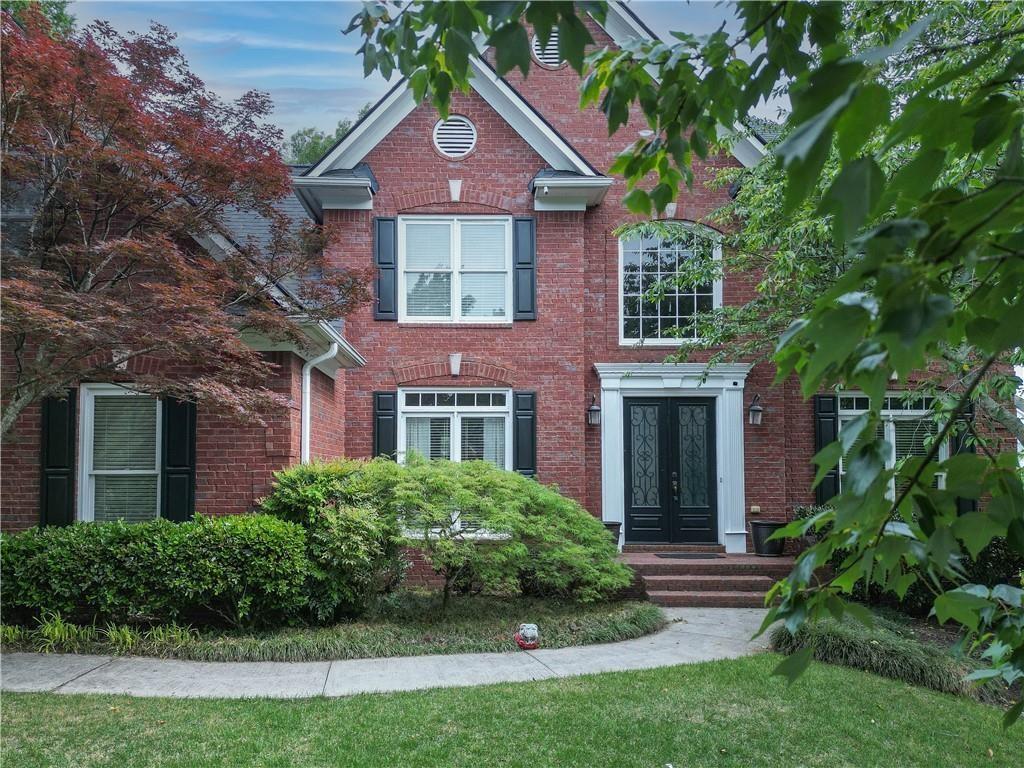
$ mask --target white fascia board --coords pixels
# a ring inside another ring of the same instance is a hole
[[[626,378],[633,380],[641,380],[654,377],[676,377],[705,379],[709,382],[715,379],[734,379],[739,382],[744,381],[753,365],[746,363],[726,363],[709,366],[703,363],[595,363],[594,367],[601,381]]]
[[[320,224],[324,210],[345,209],[373,210],[373,191],[370,179],[361,177],[321,177],[297,177],[293,179],[293,184],[303,204]]]
[[[577,152],[526,103],[520,95],[477,58],[470,59],[470,85],[550,166],[558,170],[572,171],[588,176],[596,176],[595,172]],[[353,168],[417,106],[407,83],[403,83],[388,96],[330,152],[301,178],[310,179],[321,177],[328,169]]]
[[[415,109],[416,103],[411,89],[403,78],[389,94],[326,155],[317,162],[302,178],[316,178],[328,170],[338,168],[352,168],[358,163],[406,117]]]
[[[622,46],[628,39],[653,40],[652,35],[634,18],[632,14],[624,9],[624,2],[614,0],[607,5],[607,14],[603,24],[594,19],[618,46]],[[723,126],[728,136],[737,135],[737,139],[730,148],[732,155],[746,168],[754,167],[768,152],[762,143],[740,124],[730,128]],[[650,67],[646,70],[657,81],[657,69]]]
[[[569,146],[567,142],[528,105],[523,98],[492,70],[475,57],[470,60],[472,76],[469,82],[477,92],[498,114],[502,116],[517,133],[554,169],[574,172],[591,177],[597,176],[596,172]]]
[[[588,207],[596,205],[603,201],[607,191],[615,181],[609,177],[599,176],[595,177],[534,179],[534,209],[540,211],[567,210],[584,210]]]
[[[335,378],[338,370],[362,367],[366,362],[365,358],[340,334],[326,322],[303,322],[301,315],[290,318],[300,323],[304,334],[310,342],[309,348],[303,348],[291,341],[271,339],[255,330],[244,330],[239,336],[245,344],[256,351],[267,352],[290,352],[305,360],[313,359],[319,355],[333,343],[338,343],[338,352],[334,357],[316,364],[316,368],[331,378]]]

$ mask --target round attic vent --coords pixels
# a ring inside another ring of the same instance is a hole
[[[559,68],[564,62],[559,53],[559,36],[557,28],[552,28],[546,45],[542,46],[539,37],[535,34],[532,40],[532,50],[535,60],[542,65],[549,68]]]
[[[475,126],[468,118],[458,115],[452,115],[446,120],[437,121],[433,130],[433,140],[436,147],[443,155],[452,158],[460,158],[466,156],[475,146],[477,139],[477,132]]]

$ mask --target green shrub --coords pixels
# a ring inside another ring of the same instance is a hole
[[[324,506],[310,524],[307,533],[307,552],[310,565],[307,586],[310,613],[317,622],[326,623],[345,615],[356,615],[365,611],[382,594],[392,589],[400,581],[401,571],[395,525],[372,509],[348,506]]]
[[[505,593],[518,592],[591,601],[612,595],[631,584],[631,572],[616,560],[617,551],[602,523],[556,490],[513,472],[501,470],[486,462],[427,461],[413,457],[405,466],[383,458],[367,462],[350,461],[316,462],[276,473],[272,493],[261,502],[261,510],[311,528],[337,528],[343,521],[319,522],[326,509],[373,509],[390,538],[422,551],[434,569],[444,578],[445,606],[452,591]],[[360,544],[354,552],[334,553],[339,544],[320,543],[321,553],[314,552],[310,541],[309,560],[325,564],[310,593],[323,596],[323,608],[316,611],[319,617],[330,615],[333,600],[339,606],[367,604],[343,582],[337,588],[339,595],[324,594],[335,590],[330,580],[345,579],[346,563],[364,566],[373,556]],[[348,535],[375,542],[377,525],[363,516],[347,519]],[[372,583],[388,582],[380,575],[394,572],[392,554],[385,552]],[[331,576],[327,564],[337,559]],[[356,578],[355,584],[366,584],[366,578]]]
[[[6,617],[21,618],[60,615],[109,622],[136,623],[165,622],[184,617],[201,621],[214,617],[238,626],[283,622],[295,616],[307,602],[304,587],[308,563],[305,556],[305,534],[301,527],[261,514],[218,518],[200,518],[179,525],[160,520],[140,524],[94,523],[39,529],[3,536],[0,546],[0,578],[3,582],[2,605]]]
[[[602,523],[584,510],[578,503],[531,479],[498,469],[486,462],[412,461],[405,467],[395,491],[396,508],[409,533],[411,545],[420,548],[445,582],[445,605],[452,588],[459,583],[490,592],[525,591],[539,594],[564,596],[585,602],[608,597],[630,585],[632,577],[628,568],[616,560],[617,550]]]
[[[395,518],[394,489],[400,478],[396,463],[383,457],[368,462],[345,459],[330,461],[317,461],[292,466],[274,473],[272,492],[259,502],[261,512],[308,527],[315,522],[321,510],[327,507],[345,506],[371,508],[384,518]]]
[[[870,628],[853,619],[847,618],[842,621],[828,619],[806,624],[793,635],[783,626],[776,627],[769,633],[772,649],[787,655],[807,647],[813,648],[813,658],[823,662],[851,667],[908,683],[958,695],[977,696],[979,689],[965,678],[972,669],[968,663],[954,658],[942,649],[922,643],[901,633],[895,625],[881,619],[876,619],[876,625]]]
[[[965,557],[962,562],[966,582],[992,587],[1002,583],[1020,587],[1024,578],[1024,557],[1010,547],[1004,538],[995,538],[975,558]],[[922,617],[930,615],[935,599],[933,591],[920,579],[910,586],[902,599],[874,584],[866,588],[863,581],[856,582],[852,594],[853,599],[868,604],[892,608],[911,616]],[[827,509],[827,506],[797,505],[793,507],[794,519],[807,519]],[[831,559],[830,565],[835,571],[839,569],[848,552],[844,550],[836,550]],[[808,544],[814,544],[825,530],[818,532],[810,531],[804,536]],[[953,582],[943,582],[948,589],[954,588]]]
[[[261,511],[307,528],[307,556],[310,563],[306,587],[310,617],[317,622],[324,623],[363,612],[384,593],[394,588],[401,579],[400,536],[393,504],[393,490],[399,479],[396,463],[385,459],[363,462],[345,459],[293,466],[275,473],[272,492],[259,503]]]

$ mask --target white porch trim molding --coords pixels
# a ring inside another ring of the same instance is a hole
[[[719,541],[729,553],[746,553],[744,462],[744,388],[750,364],[720,364],[709,368],[704,363],[596,363],[594,367],[600,379],[602,416],[601,425],[602,515],[603,521],[624,523],[625,490],[624,485],[624,397],[715,397],[716,463],[718,490],[718,521]],[[623,524],[620,546],[624,543],[625,529]]]

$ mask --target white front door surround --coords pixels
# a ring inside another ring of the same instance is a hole
[[[689,396],[712,397],[716,399],[716,457],[718,477],[718,522],[719,540],[729,553],[744,553],[746,549],[744,469],[744,382],[751,366],[747,364],[720,364],[709,368],[703,363],[596,363],[601,388],[601,411],[602,518],[606,522],[624,522],[625,493],[624,482],[624,397],[682,397]],[[624,543],[625,529],[623,525],[620,546]]]

